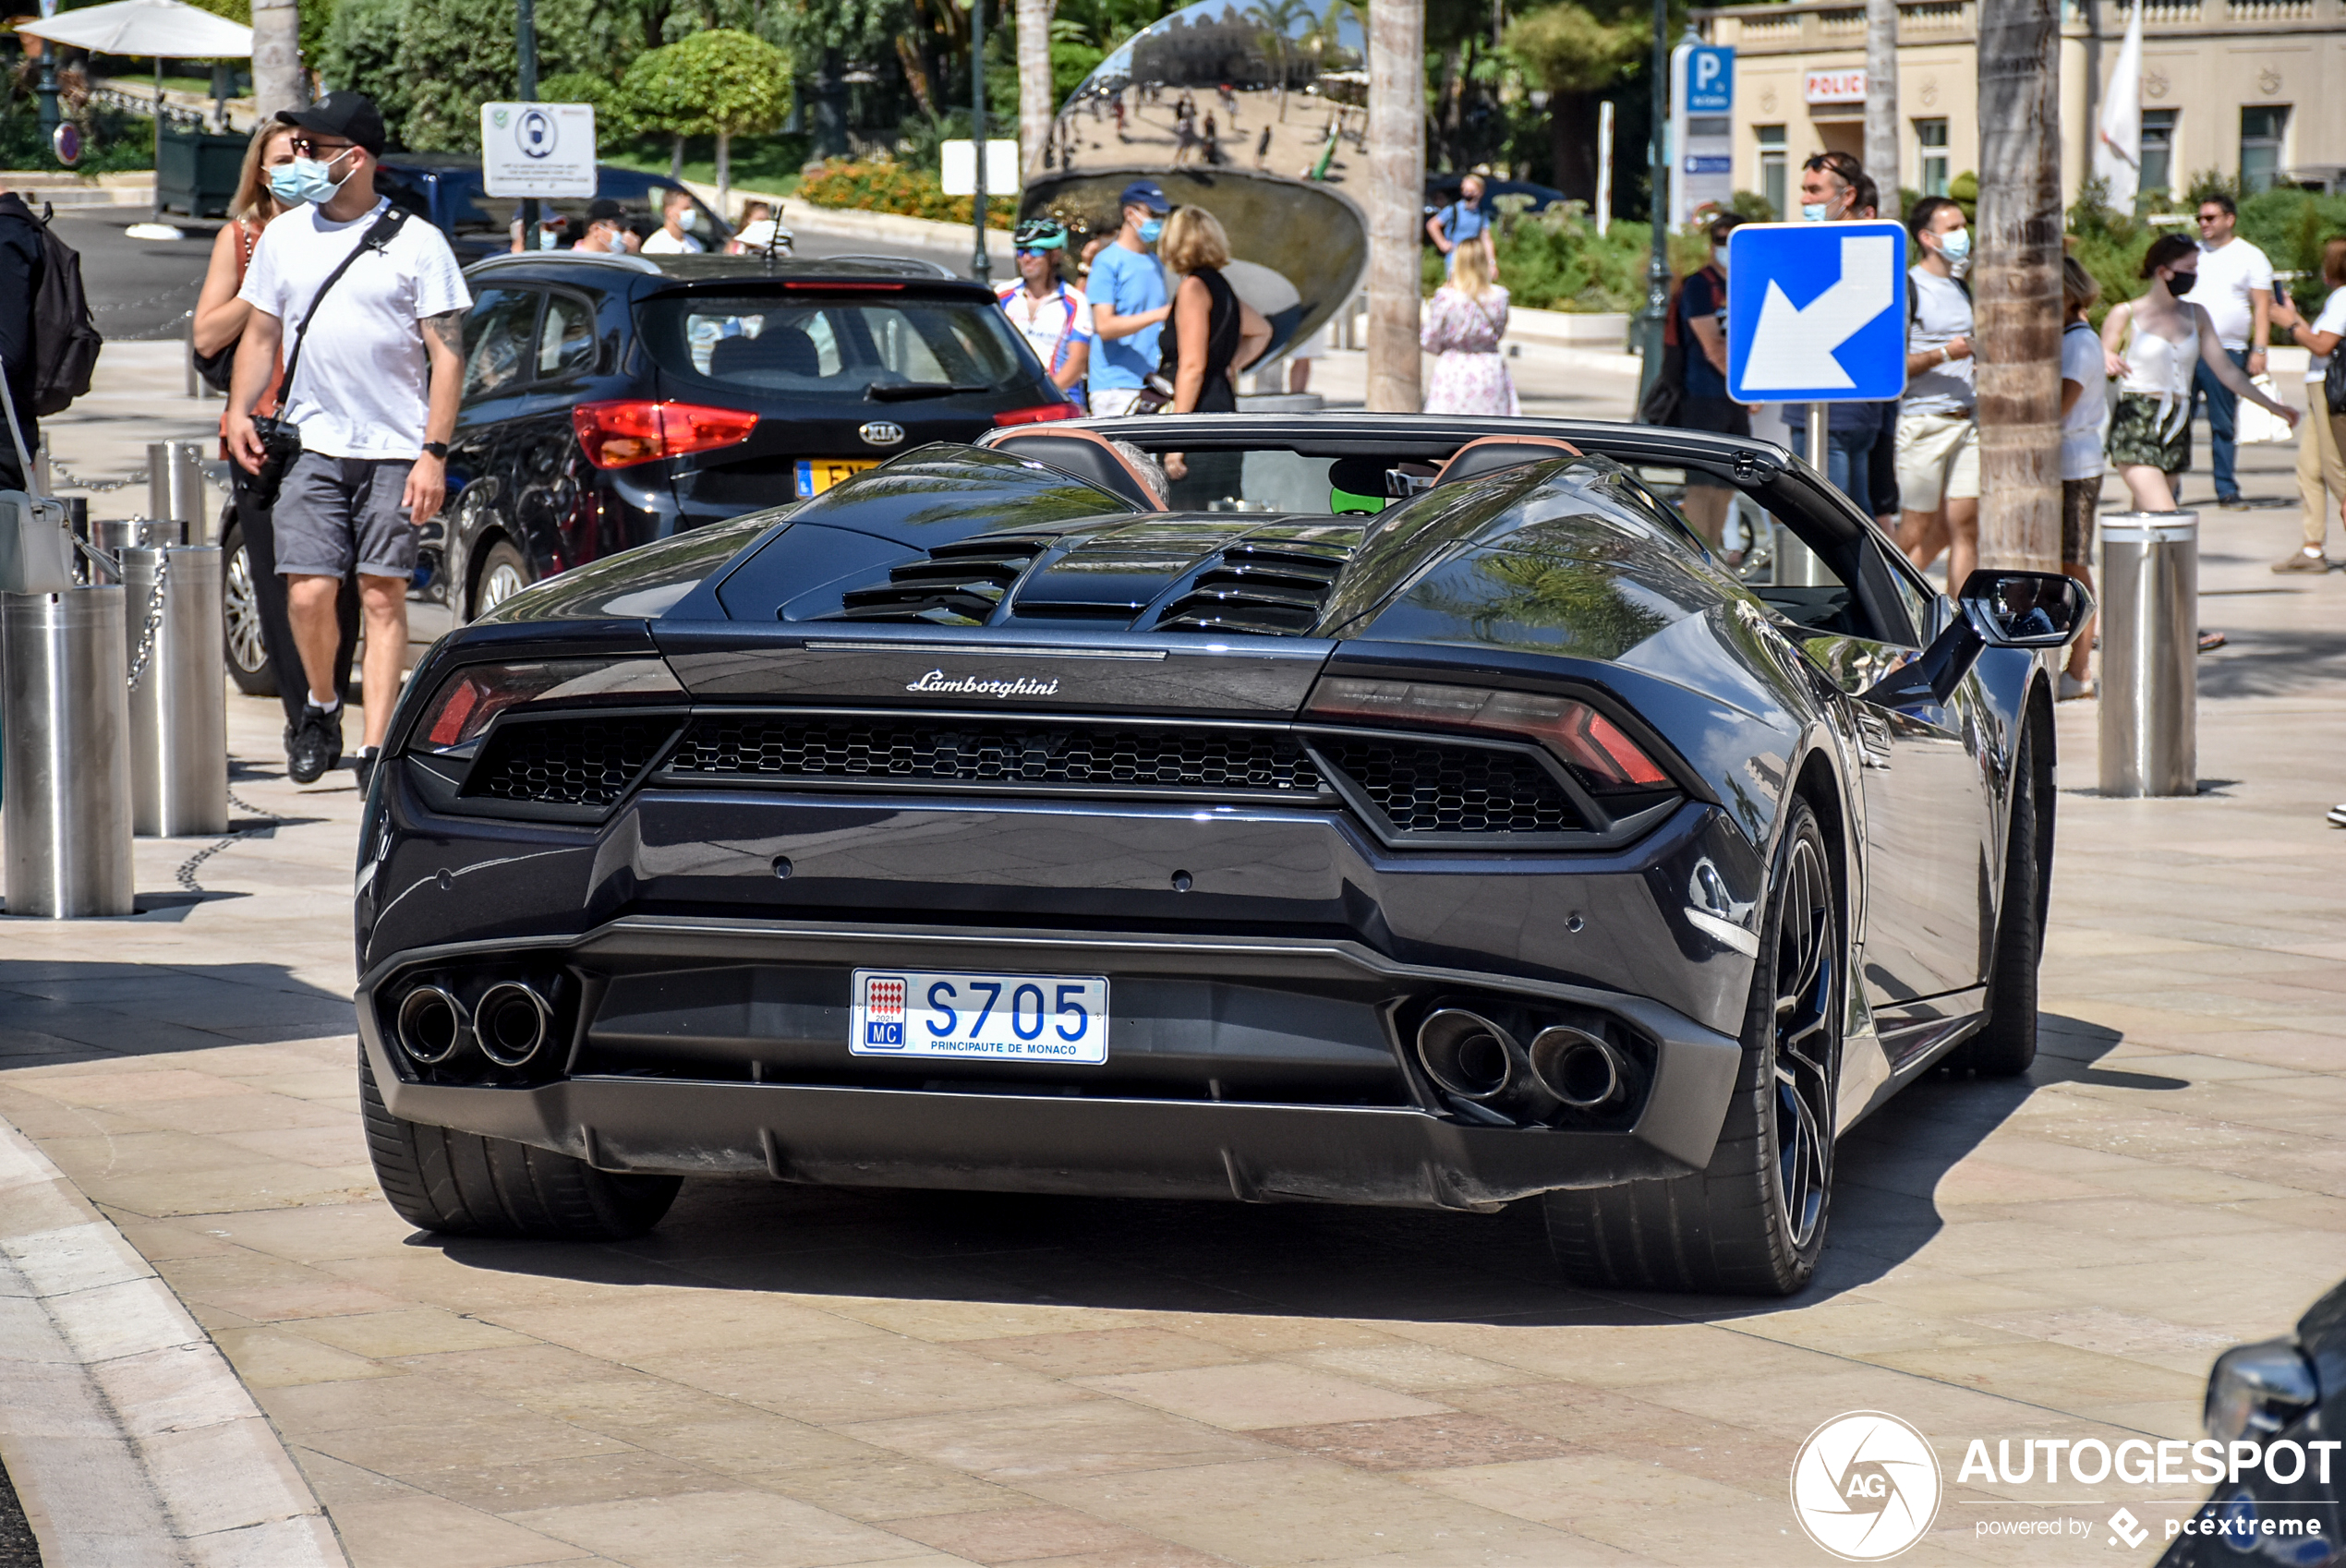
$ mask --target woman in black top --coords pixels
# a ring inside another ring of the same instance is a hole
[[[1168,414],[1236,412],[1235,376],[1260,356],[1272,336],[1269,323],[1239,297],[1220,271],[1231,260],[1227,235],[1215,217],[1200,207],[1184,206],[1172,212],[1159,244],[1159,256],[1179,279],[1161,342],[1160,373],[1170,382],[1175,394]],[[1239,453],[1222,454],[1190,464],[1181,453],[1167,453],[1163,461],[1168,478],[1177,482],[1176,507],[1235,498],[1239,486]]]

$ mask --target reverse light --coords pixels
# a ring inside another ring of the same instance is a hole
[[[1614,722],[1585,702],[1554,695],[1421,682],[1328,677],[1318,683],[1305,710],[1309,717],[1495,731],[1536,740],[1601,790],[1635,790],[1669,786],[1669,775]]]
[[[620,400],[579,404],[572,412],[573,427],[589,462],[599,468],[610,469],[732,445],[746,440],[759,421],[756,413],[681,403],[643,400]]]
[[[576,706],[632,705],[683,694],[683,689],[663,660],[655,657],[617,659],[568,659],[468,666],[449,676],[433,696],[417,729],[417,744],[436,751],[462,747],[481,734],[499,713],[518,706],[545,703]]]
[[[997,427],[1013,426],[1069,419],[1082,416],[1084,412],[1081,406],[1070,402],[1062,402],[998,412],[992,416]]]

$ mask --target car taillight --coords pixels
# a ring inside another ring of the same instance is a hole
[[[1554,695],[1421,682],[1329,678],[1317,683],[1305,713],[1310,717],[1497,731],[1537,741],[1600,789],[1633,790],[1669,786],[1669,777],[1620,727],[1587,703]]]
[[[756,413],[672,402],[623,400],[578,404],[572,412],[574,428],[590,464],[608,469],[739,443],[748,438],[759,420]]]
[[[632,705],[683,695],[683,689],[663,660],[655,657],[616,659],[568,659],[468,666],[447,678],[430,701],[417,731],[417,744],[436,751],[459,747],[479,736],[498,714],[519,705],[557,702],[567,706]]]
[[[1072,403],[1062,402],[998,412],[993,416],[995,426],[1012,426],[1080,417],[1084,412],[1081,406]]]

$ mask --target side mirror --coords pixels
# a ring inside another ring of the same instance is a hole
[[[1893,706],[1928,701],[1946,703],[1985,647],[2060,648],[2073,641],[2091,617],[2094,602],[2080,582],[2060,573],[1981,569],[1972,573],[1957,599],[1959,612],[1919,656],[1889,674],[1862,695],[1865,700]]]
[[[2056,648],[2068,645],[2080,632],[2093,613],[2093,598],[2080,582],[2059,573],[1976,570],[1964,585],[1959,600],[1964,618],[1989,645],[2028,648]]]

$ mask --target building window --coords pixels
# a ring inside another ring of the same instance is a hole
[[[2271,187],[2283,165],[2283,143],[2289,110],[2283,106],[2243,107],[2241,112],[2241,145],[2240,164],[2241,185],[2244,192],[2255,193]]]
[[[2177,113],[2175,109],[2146,109],[2142,111],[2139,148],[2139,189],[2141,193],[2160,192],[2173,193],[2172,164]]]
[[[1949,185],[1948,148],[1948,122],[1945,118],[1916,119],[1914,124],[1917,151],[1917,167],[1920,195],[1946,197]]]
[[[1760,191],[1778,221],[1788,219],[1786,130],[1784,125],[1754,127],[1759,148]]]

